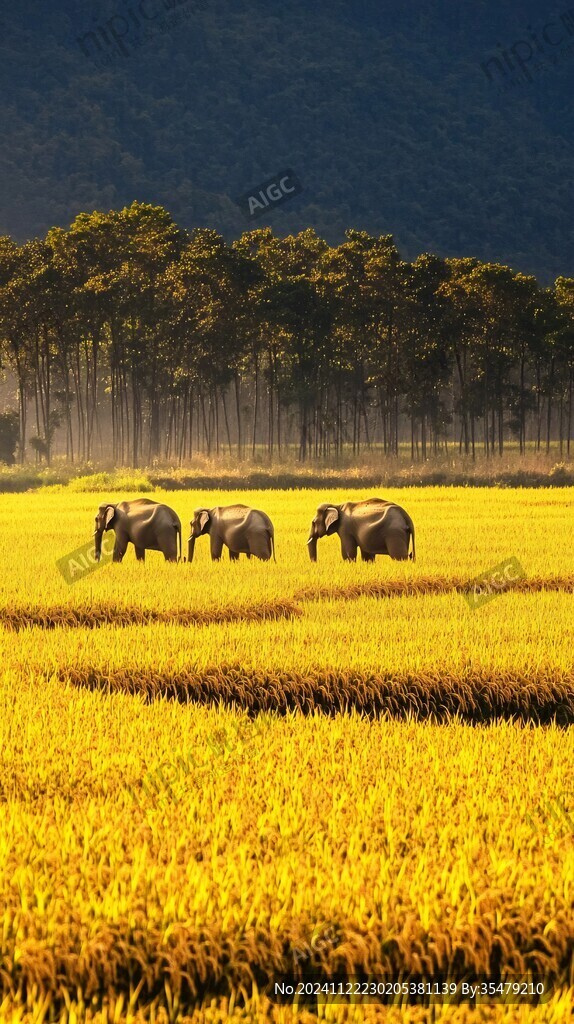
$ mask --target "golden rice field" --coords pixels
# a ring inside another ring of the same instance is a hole
[[[337,537],[319,541],[319,564],[311,565],[305,544],[313,511],[320,501],[364,498],[364,492],[308,491],[153,493],[181,515],[184,543],[193,507],[242,501],[267,510],[275,524],[277,564],[249,561],[210,563],[208,539],[198,540],[194,564],[169,565],[154,551],[139,565],[130,547],[122,565],[105,565],[68,587],[55,562],[90,539],[98,496],[58,489],[2,497],[0,515],[4,548],[0,598],[0,1021],[303,1021],[563,1021],[574,1012],[574,489],[513,490],[428,487],[381,493],[407,508],[416,525],[417,563],[342,563]],[[269,982],[299,970],[332,978],[486,975],[497,969],[547,976],[553,994],[543,1006],[441,1006],[394,1009],[370,1005],[281,1006],[268,1000]],[[472,611],[463,595],[471,579],[513,555],[527,574],[513,590]]]

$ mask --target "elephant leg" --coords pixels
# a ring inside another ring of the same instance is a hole
[[[145,548],[136,546],[135,549],[136,555],[136,560],[141,561],[145,562]]]
[[[113,562],[121,562],[123,558],[127,548],[129,541],[116,537],[113,552],[112,558]]]
[[[210,534],[210,542],[211,558],[213,561],[220,560],[223,548],[223,539],[216,534],[212,532]]]
[[[239,552],[233,551],[230,548],[229,553],[229,557],[231,561],[235,561],[239,560]]]
[[[250,555],[252,554],[261,560],[266,561],[271,558],[271,544],[269,536],[259,536],[250,541]]]
[[[177,539],[177,535],[171,526],[158,532],[155,542],[157,546],[164,556],[165,561],[173,562],[177,562],[178,558]]]
[[[347,560],[356,561],[358,545],[353,537],[345,537],[341,536],[341,548],[343,560]]]
[[[366,552],[362,549],[361,550],[361,555],[362,561],[367,562],[375,562],[375,554],[371,554]]]
[[[391,558],[395,560],[408,560],[409,534],[399,530],[391,530],[385,536],[385,540],[387,551]]]

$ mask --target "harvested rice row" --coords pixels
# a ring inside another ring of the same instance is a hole
[[[574,941],[573,923],[562,917],[549,929],[540,915],[526,927],[523,915],[516,911],[490,933],[468,935],[468,943],[457,943],[450,952],[448,936],[427,936],[413,927],[412,948],[391,938],[381,941],[381,935],[363,936],[350,927],[337,936],[325,956],[312,956],[302,969],[293,965],[297,945],[275,936],[263,941],[262,930],[248,925],[241,934],[229,935],[214,925],[200,932],[181,924],[168,928],[169,934],[142,921],[112,923],[93,932],[81,951],[69,949],[64,952],[39,939],[28,939],[24,953],[3,972],[1,995],[15,1001],[40,993],[53,1011],[61,1013],[79,991],[87,1004],[100,1005],[103,991],[107,1001],[116,1002],[121,994],[137,992],[137,1005],[155,1004],[167,1009],[174,996],[180,1013],[170,1020],[180,1020],[182,1013],[191,1014],[207,997],[228,999],[232,992],[248,995],[256,989],[264,998],[272,993],[274,983],[290,980],[364,981],[371,977],[391,983],[401,976],[423,979],[430,984],[465,980],[485,967],[494,973],[498,968],[542,980],[555,999],[567,993],[570,963],[567,949]]]
[[[0,609],[0,626],[17,631],[34,627],[49,629],[57,627],[80,628],[94,628],[111,625],[119,627],[157,623],[184,625],[208,625],[239,621],[253,622],[293,618],[302,614],[302,609],[292,601],[269,601],[252,605],[203,610],[199,609],[177,609],[169,611],[107,605],[88,608],[75,608],[61,607],[30,609]]]
[[[166,697],[183,703],[218,704],[237,707],[251,714],[270,711],[282,714],[295,710],[305,714],[319,712],[329,715],[355,710],[369,717],[386,716],[397,719],[448,721],[453,718],[472,724],[482,724],[502,719],[542,725],[554,722],[562,726],[574,723],[574,674],[555,671],[523,674],[515,673],[493,679],[486,671],[472,669],[463,677],[443,672],[380,674],[325,670],[306,676],[295,671],[270,673],[249,671],[238,665],[215,665],[205,669],[163,674],[131,667],[107,672],[94,668],[68,668],[58,673],[58,678],[83,688],[142,695],[148,701]]]
[[[297,590],[294,595],[295,599],[308,601],[324,599],[354,599],[362,596],[386,598],[441,594],[456,592],[470,595],[478,585],[473,581],[460,577],[443,577],[433,576],[398,580],[372,580],[367,582],[342,586],[329,586],[307,587]],[[574,593],[574,575],[563,576],[526,578],[509,582],[504,586],[504,592],[513,591],[524,593],[553,592],[560,591]]]
[[[106,624],[120,627],[158,623],[186,625],[206,625],[238,621],[254,622],[294,618],[303,615],[303,609],[295,602],[331,599],[353,600],[362,597],[385,598],[441,595],[449,593],[472,593],[474,586],[467,581],[455,578],[420,577],[412,580],[375,580],[357,584],[337,587],[323,586],[302,588],[294,593],[295,600],[272,600],[246,606],[204,609],[155,610],[150,608],[102,605],[85,608],[62,606],[43,608],[0,608],[0,625],[8,629],[19,630],[34,627],[49,629],[61,626],[71,628],[95,628]],[[574,593],[574,577],[559,577],[523,579],[508,585],[503,589],[524,593],[557,592]]]

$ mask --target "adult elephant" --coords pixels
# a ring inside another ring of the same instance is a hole
[[[386,554],[396,560],[406,560],[409,556],[409,542],[412,537],[412,559],[415,560],[415,531],[413,522],[406,511],[394,503],[378,498],[372,498],[357,502],[347,502],[338,505],[327,503],[320,505],[312,522],[308,542],[310,559],[317,562],[317,542],[319,538],[337,533],[340,538],[343,559],[355,561],[359,549],[364,561],[374,561],[377,554]]]
[[[106,503],[100,505],[95,520],[95,557],[98,562],[101,556],[102,540],[103,533],[113,529],[115,533],[115,541],[113,551],[113,562],[121,562],[129,543],[133,543],[138,561],[145,561],[145,549],[161,551],[166,561],[176,562],[181,556],[181,522],[176,513],[168,506],[146,498],[141,498],[116,504]]]
[[[191,532],[188,542],[188,562],[193,560],[196,538],[209,533],[212,560],[220,560],[224,544],[228,547],[231,560],[238,560],[240,553],[245,553],[249,559],[253,555],[263,560],[269,560],[272,554],[275,561],[274,542],[274,527],[266,513],[241,504],[237,504],[232,506],[196,509],[190,524]]]

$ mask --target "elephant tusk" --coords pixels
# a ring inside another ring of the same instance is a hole
[[[307,545],[311,544],[313,542],[314,538],[312,538],[312,537],[308,539],[306,543],[307,543]]]

